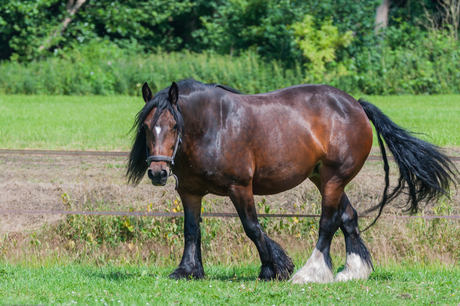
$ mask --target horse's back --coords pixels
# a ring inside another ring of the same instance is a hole
[[[307,138],[311,145],[321,148],[322,156],[337,147],[358,146],[370,148],[372,140],[372,129],[368,119],[363,109],[357,100],[343,91],[328,85],[312,85],[307,84],[293,86],[267,93],[245,96],[246,106],[250,111],[252,118],[247,118],[248,121],[258,121],[258,129],[253,130],[254,134],[274,132],[286,137],[293,133]]]

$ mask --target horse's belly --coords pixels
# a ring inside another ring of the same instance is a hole
[[[253,180],[253,193],[256,195],[267,195],[279,193],[291,189],[295,187],[301,183],[310,175],[313,170],[313,166],[306,168],[302,171],[298,168],[287,171],[278,172],[274,171],[266,173],[255,173]]]
[[[276,194],[291,189],[295,187],[304,181],[308,177],[305,175],[297,176],[282,178],[262,180],[258,180],[253,182],[253,193],[256,195],[265,195]]]

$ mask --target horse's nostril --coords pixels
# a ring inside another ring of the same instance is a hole
[[[151,181],[152,179],[153,181],[154,177],[153,173],[151,169],[149,169],[148,172],[148,176]]]
[[[161,174],[161,178],[163,179],[167,178],[168,174],[166,170],[162,170]]]

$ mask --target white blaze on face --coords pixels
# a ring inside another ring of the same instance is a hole
[[[159,135],[161,131],[161,127],[155,127],[155,132],[156,130],[157,135]]]

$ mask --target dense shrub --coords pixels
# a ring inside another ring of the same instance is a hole
[[[222,83],[236,88],[247,93],[261,93],[301,83],[325,83],[351,93],[380,94],[427,94],[460,93],[460,53],[459,44],[441,31],[425,32],[409,26],[389,27],[378,44],[372,48],[366,48],[354,57],[344,57],[340,60],[325,63],[325,70],[321,73],[305,67],[304,63],[298,62],[288,69],[279,61],[268,62],[252,51],[244,52],[239,56],[219,55],[213,52],[193,53],[187,52],[173,53],[159,52],[148,55],[125,50],[105,41],[96,41],[78,49],[58,51],[52,58],[28,63],[4,62],[0,64],[0,93],[17,94],[114,95],[112,94],[138,95],[143,82],[148,82],[153,90],[157,91],[166,87],[172,82],[187,78],[193,78],[206,83]]]
[[[352,69],[352,77],[361,91],[370,94],[427,94],[460,93],[460,45],[458,41],[453,41],[445,31],[424,32],[407,24],[403,24],[399,27],[388,27],[384,37],[375,48],[364,50],[355,60],[355,65]]]
[[[206,83],[213,83],[217,82],[229,85],[248,93],[252,93],[272,90],[295,84],[303,83],[303,75],[299,69],[285,70],[277,62],[266,63],[253,53],[247,53],[239,57],[221,56],[208,51],[200,54],[186,52],[180,53],[162,53],[147,55],[137,55],[123,52],[113,45],[102,48],[98,45],[92,44],[83,49],[83,52],[75,52],[62,58],[58,57],[27,64],[22,64],[15,62],[6,62],[0,65],[0,92],[8,94],[50,94],[83,95],[89,94],[108,95],[116,94],[137,95],[143,82],[148,82],[153,91],[158,91],[176,81],[186,78],[193,78]]]
[[[268,60],[280,60],[289,66],[302,59],[301,52],[296,47],[290,25],[303,19],[306,14],[314,15],[320,20],[331,19],[341,32],[353,31],[357,37],[356,44],[347,49],[347,53],[352,54],[373,42],[374,37],[373,32],[376,8],[382,0],[328,0],[324,1],[282,0],[150,0],[143,1],[127,0],[111,0],[87,1],[77,8],[73,16],[70,12],[76,1],[45,0],[27,1],[12,0],[0,2],[0,60],[9,59],[16,59],[23,62],[50,56],[54,50],[62,50],[70,47],[79,48],[96,39],[108,40],[121,48],[146,52],[158,52],[159,48],[169,52],[186,50],[196,52],[200,52],[212,50],[220,54],[232,54],[237,55],[250,49]],[[67,17],[72,21],[64,27],[63,22]]]

